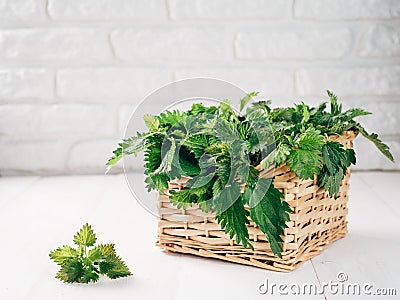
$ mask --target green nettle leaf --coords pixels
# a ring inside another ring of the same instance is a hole
[[[230,142],[236,140],[240,140],[239,132],[237,130],[234,124],[223,119],[217,119],[216,123],[215,124],[215,132],[217,137],[222,141],[226,142]]]
[[[283,228],[287,228],[286,222],[290,220],[288,213],[292,211],[287,202],[281,200],[283,197],[282,193],[271,185],[267,180],[260,179],[262,185],[268,185],[268,191],[259,199],[252,203],[257,205],[250,207],[250,217],[266,235],[270,244],[271,250],[280,257],[282,249],[279,243],[282,242],[281,234],[282,236],[284,233]],[[252,193],[252,197],[259,192]]]
[[[99,276],[94,268],[90,266],[86,270],[85,268],[83,276],[81,280],[82,283],[86,283],[95,282],[99,280]]]
[[[270,113],[271,111],[270,104],[271,106],[272,101],[270,100],[261,100],[254,103],[252,103],[252,108],[251,108],[247,111],[251,112],[253,110],[259,110],[259,109],[263,110],[267,113]],[[246,114],[247,116],[247,113]]]
[[[308,122],[310,118],[310,114],[308,106],[303,103],[301,105],[303,116],[301,123],[303,124]]]
[[[157,170],[154,171],[155,174],[160,173],[166,173],[171,171],[172,167],[172,163],[175,155],[176,155],[176,151],[177,147],[175,140],[171,139],[169,139],[171,143],[169,148],[164,155],[163,159]]]
[[[219,110],[219,114],[224,120],[229,121],[236,120],[237,118],[237,117],[229,101],[230,100],[222,100],[224,101],[220,102]]]
[[[218,177],[213,184],[212,189],[212,194],[215,196],[220,194],[221,193],[225,186],[224,181],[221,177]]]
[[[314,174],[317,174],[322,166],[322,162],[320,152],[316,150],[308,150],[297,148],[299,149],[292,150],[288,158],[287,162],[292,170],[302,179],[312,179],[314,176]]]
[[[305,132],[301,133],[299,137],[296,142],[298,148],[291,150],[287,160],[287,162],[290,166],[290,169],[294,171],[302,179],[309,179],[314,177],[314,174],[317,174],[322,166],[321,153],[321,148],[323,144],[323,137],[320,133],[320,131],[310,127]]]
[[[340,143],[334,142],[327,142],[322,149],[322,154],[324,165],[321,172],[318,177],[318,184],[323,187],[328,191],[328,193],[336,198],[338,195],[340,188],[340,184],[344,177],[349,166],[356,163],[355,153],[353,149],[344,149]]]
[[[275,163],[276,159],[275,160],[276,154],[276,148],[275,150],[270,152],[266,157],[261,160],[260,164],[259,164],[262,169],[266,169],[270,166]]]
[[[137,155],[145,149],[146,143],[146,138],[149,136],[146,134],[142,134],[138,133],[136,137],[132,137],[127,139],[125,139],[120,143],[118,148],[117,149],[113,151],[113,155],[108,161],[106,164],[107,168],[106,172],[108,172],[119,160],[123,158],[124,155],[129,155],[134,154],[135,156]]]
[[[93,246],[96,241],[96,236],[93,230],[90,225],[86,223],[83,227],[74,237],[74,243],[78,245],[87,246]]]
[[[356,158],[355,151],[352,149],[346,149],[346,167],[348,167],[352,164],[355,165],[356,163]]]
[[[91,249],[88,253],[88,259],[91,261],[96,261],[100,260],[103,256],[103,254],[101,250],[95,247],[96,248]]]
[[[336,198],[338,195],[340,187],[340,184],[344,177],[349,166],[356,163],[355,153],[353,149],[344,149],[340,143],[328,141],[322,148],[322,154],[324,165],[321,172],[318,176],[318,184],[323,187],[328,191],[328,193]]]
[[[374,144],[381,153],[387,157],[390,161],[394,162],[394,159],[391,153],[390,152],[390,148],[380,140],[377,134],[375,133],[370,134],[366,132],[366,130],[358,124],[358,126],[357,126],[363,136],[369,140],[374,143]]]
[[[170,198],[171,203],[173,204],[179,208],[187,208],[189,204],[194,203],[196,202],[197,198],[197,197],[192,190],[188,189],[178,191],[172,190],[169,192],[171,193]]]
[[[273,164],[280,165],[285,164],[302,179],[313,179],[316,174],[319,186],[324,187],[331,196],[338,197],[341,183],[349,166],[356,163],[355,151],[330,140],[331,135],[341,136],[345,131],[358,132],[373,143],[388,159],[394,161],[388,146],[381,141],[375,133],[369,134],[354,118],[371,114],[360,108],[351,108],[345,111],[333,92],[327,91],[330,102],[324,102],[314,107],[302,102],[286,108],[271,108],[271,101],[258,101],[248,105],[252,97],[258,94],[253,92],[240,99],[240,113],[235,111],[228,100],[224,100],[217,106],[206,106],[201,103],[196,103],[187,111],[166,111],[156,116],[145,115],[144,120],[149,130],[122,141],[107,164],[108,169],[125,155],[137,155],[140,151],[144,151],[146,183],[149,191],[155,189],[162,193],[168,188],[168,181],[185,177],[190,177],[184,190],[170,192],[170,202],[180,208],[184,208],[192,204],[198,204],[203,211],[216,213],[218,222],[228,235],[246,247],[252,247],[246,226],[251,218],[265,234],[274,253],[280,256],[280,237],[286,225],[290,208],[287,202],[281,200],[282,195],[272,185],[273,178],[260,180],[260,170],[269,168]],[[111,277],[126,274],[123,266],[119,264],[113,246],[98,247],[88,253],[86,260],[82,260],[84,270],[79,280],[83,282],[95,281],[98,274],[106,274],[112,270]],[[70,249],[61,247],[52,253],[53,259],[60,264],[76,260],[74,252]],[[76,256],[83,258],[86,254],[86,246],[79,245]],[[70,280],[65,271],[60,272],[63,279]],[[88,267],[95,260],[96,264],[93,269]],[[250,214],[245,206],[249,204]],[[88,243],[80,239],[79,243]]]
[[[214,178],[216,171],[216,161],[215,157],[208,155],[204,155],[200,158],[199,162],[199,166],[201,170],[200,173],[189,180],[186,185],[187,188],[198,188],[202,187],[206,185]]]
[[[247,104],[251,99],[259,94],[259,92],[252,92],[248,94],[240,100],[240,111],[242,111]]]
[[[192,135],[187,137],[184,141],[182,145],[188,148],[195,156],[198,159],[204,154],[205,150],[209,145],[209,141],[206,135],[204,134],[195,134],[197,135]]]
[[[205,112],[206,111],[206,107],[201,103],[196,103],[194,104],[193,104],[191,108],[188,113],[188,114],[193,115],[199,115]]]
[[[108,261],[110,260],[106,258],[106,259],[99,263],[99,273],[103,275],[105,275],[113,268],[114,264],[112,264],[112,262]]]
[[[132,275],[132,274],[128,268],[120,257],[114,254],[110,254],[106,259],[105,261],[108,265],[106,270],[103,269],[105,275],[107,275],[110,279],[114,279],[122,277],[126,277]]]
[[[152,189],[156,189],[160,191],[162,193],[164,193],[164,190],[168,188],[168,184],[169,178],[168,174],[164,173],[159,173],[161,174],[150,174],[145,180],[146,184],[147,182],[147,187],[149,191]]]
[[[363,110],[365,109],[357,108],[352,108],[348,110],[343,114],[342,121],[349,121],[357,117],[362,116],[369,115],[373,113]]]
[[[239,184],[235,181],[233,181],[229,184],[226,184],[218,195],[214,195],[213,202],[214,209],[217,213],[221,213],[227,209],[229,207],[233,205],[233,203],[237,202],[241,195],[241,192]]]
[[[192,179],[188,181],[187,186],[189,188],[200,188],[206,185],[210,182],[211,182],[215,175],[215,173],[211,172],[207,172],[209,173],[200,173],[197,177],[196,175],[196,179]]]
[[[57,273],[56,278],[57,278],[67,283],[80,282],[80,278],[81,278],[84,272],[83,266],[82,262],[81,262],[77,260],[70,260],[72,261],[68,261],[64,264],[62,266],[59,272]]]
[[[272,182],[272,179],[260,178],[259,179],[253,187],[245,190],[245,198],[250,208],[252,208],[258,205],[260,201],[262,201],[271,186]]]
[[[335,197],[337,197],[339,192],[340,187],[340,183],[344,176],[344,173],[342,169],[339,169],[338,171],[332,174],[327,170],[323,170],[323,171],[318,177],[318,185],[323,187],[329,194]]]
[[[160,165],[162,161],[161,150],[163,139],[156,139],[156,137],[153,137],[150,142],[149,147],[146,147],[146,149],[144,153],[144,157],[146,170],[145,169],[146,174],[154,173],[158,168]]]
[[[65,245],[53,251],[49,254],[52,260],[53,259],[57,264],[61,265],[65,264],[68,261],[78,256],[78,254],[77,250],[71,247]]]
[[[174,111],[166,111],[155,117],[159,120],[160,126],[161,127],[167,127],[168,129],[174,126],[182,120],[186,118],[188,114],[184,113],[183,113],[177,110],[172,110]]]
[[[98,249],[102,254],[103,257],[106,257],[111,254],[115,254],[115,244],[99,244],[101,245],[97,245],[94,249]]]
[[[101,244],[90,249],[88,247],[93,246],[96,240],[96,237],[94,232],[89,224],[85,224],[74,237],[74,241],[78,246],[78,250],[68,246],[63,246],[49,253],[49,257],[62,267],[56,275],[56,278],[67,283],[74,283],[72,282],[85,283],[96,282],[99,278],[99,274],[105,275],[112,279],[132,275],[128,268],[119,256],[116,255],[115,251],[114,244]]]
[[[320,131],[310,127],[305,132],[300,135],[298,142],[298,146],[300,149],[309,150],[319,150],[323,144],[324,143],[323,138]]]
[[[277,167],[285,162],[286,162],[287,158],[290,154],[292,148],[288,145],[284,143],[279,143],[276,147],[276,149],[270,152],[260,163],[260,167],[264,169],[268,168],[271,164],[275,163]]]
[[[179,170],[183,173],[179,175],[190,177],[199,175],[201,171],[200,168],[195,159],[189,155],[185,155],[182,150],[183,149],[182,147],[179,153]]]
[[[275,161],[277,165],[278,166],[285,162],[290,154],[291,148],[289,145],[282,143],[276,147]]]
[[[340,106],[338,103],[337,96],[333,93],[331,91],[327,90],[327,93],[331,101],[331,115],[337,115],[342,112],[342,107],[341,103]]]
[[[237,244],[241,244],[245,247],[253,248],[249,240],[249,236],[247,226],[250,223],[248,219],[249,213],[244,207],[243,201],[240,195],[239,198],[230,205],[228,209],[218,214],[217,214],[216,218],[221,225],[222,228],[224,228],[225,233],[229,234],[231,239],[235,238]]]
[[[254,188],[256,185],[259,179],[260,175],[260,171],[255,168],[254,166],[250,166],[248,172],[248,177],[246,183],[250,188]]]
[[[347,167],[346,165],[347,157],[345,149],[344,149],[340,143],[336,142],[328,142],[322,146],[322,153],[323,161],[330,173],[335,173],[339,171],[339,169],[342,169]]]
[[[153,132],[153,131],[157,131],[159,128],[160,123],[158,119],[151,115],[144,115],[144,120],[146,125],[149,129],[149,130]]]
[[[123,149],[123,154],[126,155],[130,155],[132,154],[136,155],[144,150],[145,144],[145,143],[147,136],[145,135],[143,136],[139,134],[136,137],[127,139],[120,145]]]

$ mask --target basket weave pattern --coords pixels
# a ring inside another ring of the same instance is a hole
[[[192,254],[205,257],[216,258],[232,262],[249,265],[271,270],[287,272],[293,270],[309,259],[320,253],[331,243],[345,236],[347,232],[347,221],[346,221],[350,171],[348,169],[345,177],[341,183],[339,197],[335,199],[327,195],[326,191],[317,185],[317,176],[312,180],[300,180],[287,165],[282,165],[274,170],[274,176],[273,185],[283,193],[284,197],[293,210],[287,223],[288,228],[284,229],[282,248],[282,259],[273,254],[265,235],[251,220],[248,228],[250,239],[254,247],[254,250],[238,245],[224,231],[213,217],[213,214],[205,213],[195,204],[185,209],[178,209],[170,203],[168,190],[164,195],[159,195],[159,209],[160,219],[157,245],[164,249],[176,252]],[[352,148],[352,141],[355,137],[354,132],[347,132],[339,137],[331,136],[331,140],[335,140],[341,143],[347,148]],[[169,190],[179,190],[184,188],[188,179],[181,179],[169,183]],[[266,172],[262,172],[260,176],[267,176]]]

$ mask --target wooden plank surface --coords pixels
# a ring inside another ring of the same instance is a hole
[[[0,299],[188,299],[260,299],[271,298],[270,294],[263,295],[258,291],[261,283],[275,284],[314,284],[321,288],[320,284],[336,279],[338,272],[346,272],[349,282],[370,283],[377,287],[399,287],[400,277],[399,272],[400,264],[397,258],[400,251],[400,239],[398,222],[400,202],[394,189],[400,178],[398,173],[353,173],[351,180],[349,215],[349,235],[335,243],[323,253],[293,272],[285,274],[209,259],[185,255],[164,253],[154,245],[156,239],[157,219],[134,200],[123,175],[91,176],[27,177],[0,178],[0,222],[2,269],[0,273]],[[99,242],[115,242],[119,253],[134,273],[133,277],[113,281],[103,278],[97,283],[92,285],[64,284],[53,278],[58,268],[48,257],[49,251],[61,245],[72,243],[73,235],[85,222],[89,222],[97,232]],[[139,188],[143,187],[143,175],[134,173],[131,178]],[[149,203],[154,200],[141,188],[138,197]],[[328,293],[317,295],[313,299],[336,298]],[[289,299],[293,297],[281,295],[276,290],[272,298]],[[310,299],[307,294],[294,299]]]
[[[343,239],[335,243],[323,253],[312,259],[317,275],[321,282],[329,282],[329,280],[337,280],[338,273],[345,273],[340,275],[345,279],[344,284],[354,283],[362,285],[367,284],[373,285],[372,292],[376,288],[397,288],[399,298],[400,278],[400,261],[394,258],[400,254],[400,234],[397,214],[384,202],[383,195],[390,192],[382,189],[391,189],[391,195],[395,194],[395,181],[399,177],[394,174],[385,176],[387,182],[391,181],[391,185],[384,186],[381,182],[372,180],[375,176],[365,180],[363,174],[353,174],[351,180],[351,186],[349,196],[348,235]],[[340,295],[328,295],[328,299],[347,298]],[[382,296],[371,296],[367,299],[382,299]],[[400,202],[397,202],[397,207],[400,207]]]

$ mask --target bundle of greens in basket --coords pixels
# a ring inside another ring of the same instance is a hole
[[[249,105],[250,100],[258,93],[252,93],[240,100],[240,112],[236,112],[226,100],[215,106],[206,107],[201,103],[194,104],[188,111],[166,111],[156,116],[147,115],[143,118],[149,130],[122,141],[107,164],[109,169],[125,155],[137,154],[144,150],[146,182],[149,190],[157,189],[161,194],[168,188],[168,182],[185,177],[189,178],[184,189],[177,191],[171,190],[170,201],[179,208],[185,208],[195,202],[205,212],[214,212],[218,221],[227,234],[245,247],[252,247],[247,226],[251,218],[266,236],[273,252],[280,257],[282,249],[280,243],[291,209],[280,191],[271,184],[273,178],[260,178],[260,171],[286,163],[300,179],[313,179],[317,174],[317,183],[333,197],[338,197],[340,184],[349,166],[356,163],[355,151],[332,140],[332,136],[339,136],[348,131],[359,133],[372,142],[389,160],[394,161],[388,146],[382,142],[375,133],[370,134],[354,119],[371,113],[359,108],[354,108],[344,111],[333,93],[328,91],[329,101],[314,107],[302,103],[286,108],[271,108],[271,101],[257,101]]]

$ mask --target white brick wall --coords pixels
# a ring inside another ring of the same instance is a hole
[[[257,31],[252,28],[244,32],[242,31],[238,33],[235,43],[235,48],[236,54],[239,59],[254,60],[265,60],[282,59],[286,60],[295,59],[309,60],[324,59],[334,59],[341,58],[348,55],[352,40],[352,34],[347,28],[311,30],[305,27],[299,26],[293,28],[286,28],[283,30],[278,29]],[[329,47],[321,47],[322,44],[329,45]]]
[[[228,80],[249,91],[257,90],[280,106],[303,100],[314,104],[325,98],[325,90],[329,88],[339,95],[346,107],[361,106],[373,112],[373,116],[363,118],[368,129],[379,132],[392,148],[397,164],[390,164],[367,143],[360,138],[356,144],[358,152],[358,169],[400,169],[400,0],[136,0],[0,0],[0,175],[23,174],[101,173],[111,151],[121,136],[133,108],[143,97],[155,89],[173,80],[189,77],[207,76]]]
[[[114,30],[111,34],[111,42],[113,46],[116,57],[120,59],[137,63],[142,62],[155,63],[160,64],[167,60],[180,62],[201,61],[220,61],[232,59],[232,37],[230,32],[219,26],[201,26],[197,25],[191,26],[186,25],[177,27],[164,25],[155,27],[151,26],[144,29],[120,29]]]
[[[42,20],[46,18],[46,14],[44,9],[46,0],[0,0],[0,12],[1,20],[6,22],[10,21],[29,20]]]
[[[301,68],[295,72],[296,88],[298,94],[302,96],[314,95],[317,96],[321,94],[321,90],[329,88],[342,97],[349,96],[371,96],[400,95],[400,65],[396,66],[368,67],[336,68],[325,67],[323,68]]]
[[[127,101],[134,99],[142,100],[148,93],[172,81],[172,73],[162,68],[113,68],[88,68],[62,69],[58,71],[56,78],[56,92],[59,97],[65,99],[79,99],[97,101],[104,100],[108,102],[114,102],[120,99]]]
[[[114,19],[118,20],[125,19],[129,20],[152,19],[166,19],[167,15],[166,4],[164,0],[136,0],[132,1],[128,0],[57,0],[48,0],[48,13],[50,17],[56,20],[107,20]]]
[[[18,101],[35,101],[41,99],[54,100],[54,73],[52,70],[45,68],[25,68],[0,69],[0,97],[1,101],[9,101],[10,103]]]
[[[57,63],[64,62],[78,63],[85,62],[103,62],[112,58],[110,45],[108,43],[108,33],[103,30],[80,28],[32,28],[26,29],[22,29],[0,30],[0,59],[6,61],[33,63],[40,63],[53,62]]]
[[[371,25],[365,33],[361,38],[357,51],[360,57],[391,57],[400,56],[400,49],[399,45],[400,41],[400,32],[398,29],[398,24],[394,25],[384,25],[381,24],[377,25]]]
[[[398,0],[295,0],[294,7],[294,14],[295,18],[303,19],[324,20],[347,20],[370,19],[385,19],[398,18],[400,15],[400,10]]]
[[[170,15],[174,20],[207,19],[223,20],[254,19],[278,19],[286,16],[290,16],[291,5],[291,1],[285,0],[255,0],[251,1],[245,0],[238,0],[234,1],[226,0],[195,0],[191,1],[181,0],[169,0]]]

